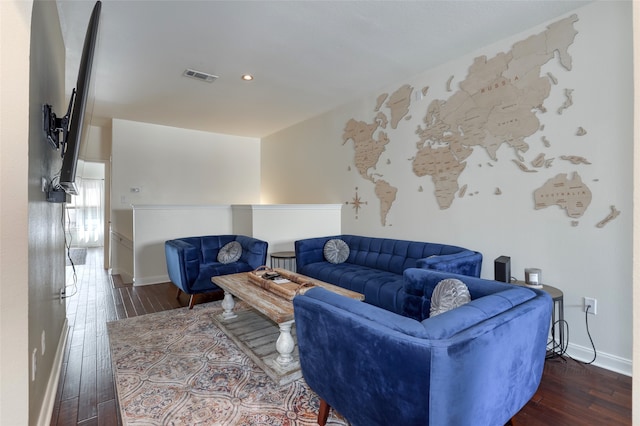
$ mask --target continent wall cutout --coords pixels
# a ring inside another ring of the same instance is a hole
[[[619,216],[620,212],[614,205],[610,205],[610,212],[604,219],[597,223],[596,227],[601,228],[602,228],[610,222]]]
[[[546,128],[540,120],[549,109],[561,114],[574,104],[574,89],[563,88],[563,104],[550,108],[546,105],[552,89],[557,90],[562,78],[549,72],[542,73],[542,67],[554,59],[569,73],[572,68],[572,58],[568,51],[578,33],[574,26],[579,18],[574,14],[547,26],[546,30],[513,44],[509,51],[501,52],[490,58],[483,56],[475,58],[463,79],[453,88],[453,74],[446,82],[446,91],[453,93],[446,99],[432,99],[423,115],[423,123],[416,128],[415,154],[410,159],[412,172],[418,178],[428,177],[433,185],[435,200],[441,209],[449,209],[456,198],[479,193],[467,191],[467,185],[459,182],[467,168],[467,158],[477,149],[483,149],[494,162],[498,160],[496,151],[504,145],[512,149],[515,168],[534,177],[537,173],[551,171],[555,167],[554,158],[548,158],[546,150],[552,146],[548,136],[540,133]],[[394,131],[411,117],[412,99],[421,100],[427,93],[429,85],[416,92],[410,84],[404,84],[391,94],[383,93],[377,97],[370,122],[351,119],[346,123],[342,137],[343,145],[353,141],[354,164],[360,176],[374,186],[374,193],[378,199],[381,224],[387,227],[387,216],[402,189],[385,177],[383,172],[376,170],[387,147],[394,139]],[[583,215],[591,203],[592,192],[575,170],[569,179],[566,174],[557,174],[534,191],[534,205],[536,210],[555,205],[560,206],[572,220],[571,225],[577,226],[577,219]],[[568,154],[559,158],[580,167],[592,164],[585,157]],[[542,152],[534,153],[530,159],[525,159],[530,147],[527,139],[535,136],[541,143]],[[554,135],[553,139],[564,143],[571,138],[587,135],[583,127],[578,127],[574,135]],[[360,203],[356,193],[353,203],[357,216]],[[391,167],[401,163],[388,160],[382,164]],[[613,213],[603,222],[607,223],[618,215]],[[496,187],[495,195],[501,195],[503,191]],[[423,186],[419,184],[418,192],[423,193]]]
[[[379,95],[374,110],[375,114],[371,123],[350,119],[346,125],[342,137],[344,146],[349,141],[353,141],[354,159],[354,164],[360,176],[374,185],[374,192],[380,203],[380,218],[382,226],[387,226],[387,216],[396,199],[398,188],[383,178],[383,174],[374,171],[379,163],[381,156],[390,140],[386,131],[380,129],[386,129],[389,123],[392,130],[396,129],[399,124],[407,115],[410,109],[412,95],[414,88],[406,83],[390,95],[386,93]],[[357,214],[360,204],[353,204]],[[420,93],[426,93],[429,87],[424,87]],[[389,111],[390,119],[384,111],[383,106]],[[386,164],[391,166],[391,159],[387,159]],[[357,203],[355,198],[353,203]]]
[[[575,219],[582,216],[592,201],[592,194],[590,189],[583,183],[581,178],[577,172],[574,172],[572,178],[568,179],[566,174],[558,174],[554,178],[550,179],[542,186],[534,191],[535,208],[536,210],[548,207],[552,205],[556,205],[565,210],[568,216]]]

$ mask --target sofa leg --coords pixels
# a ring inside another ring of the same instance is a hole
[[[325,400],[321,398],[320,401],[320,405],[318,415],[318,420],[317,418],[318,425],[322,426],[326,425],[326,421],[327,421],[330,408],[328,404]]]
[[[194,304],[195,300],[195,294],[192,294],[190,297],[189,305],[189,309],[193,309]]]
[[[176,299],[179,299],[180,295],[181,295],[182,291],[179,287],[177,290],[176,297]]]

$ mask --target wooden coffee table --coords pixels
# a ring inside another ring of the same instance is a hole
[[[222,304],[224,311],[218,318],[222,330],[237,344],[275,381],[280,384],[284,384],[301,377],[299,361],[294,353],[295,347],[295,341],[292,335],[292,328],[294,324],[294,311],[292,301],[271,292],[253,283],[246,272],[212,277],[212,282],[224,290],[224,298]],[[265,353],[264,349],[256,350],[255,348],[263,343],[253,343],[254,340],[261,342],[268,340],[269,327],[259,321],[255,314],[250,312],[234,312],[235,305],[234,296],[253,308],[273,323],[277,324],[279,331],[275,344],[277,355]],[[327,283],[307,277],[300,276],[315,285],[345,296],[359,300],[364,300],[364,295]],[[264,330],[261,334],[258,330]]]

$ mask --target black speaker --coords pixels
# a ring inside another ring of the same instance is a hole
[[[494,280],[499,281],[505,282],[509,283],[511,281],[510,258],[509,256],[503,256],[500,256],[494,260]]]

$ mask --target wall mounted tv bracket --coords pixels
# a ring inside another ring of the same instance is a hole
[[[71,112],[75,99],[77,89],[73,89],[66,115],[59,119],[52,110],[52,106],[48,104],[43,104],[43,128],[48,142],[54,150],[61,149],[61,157],[64,157],[66,150],[67,137],[69,130]],[[64,203],[68,201],[66,192],[61,188],[54,187],[50,183],[45,189],[47,202],[56,203]]]
[[[70,117],[76,93],[76,89],[73,89],[67,112],[65,116],[59,119],[52,110],[52,106],[48,104],[43,104],[43,125],[47,140],[53,149],[57,150],[61,148],[61,157],[64,157],[66,143],[69,130]],[[60,137],[60,133],[62,133],[62,138]]]

